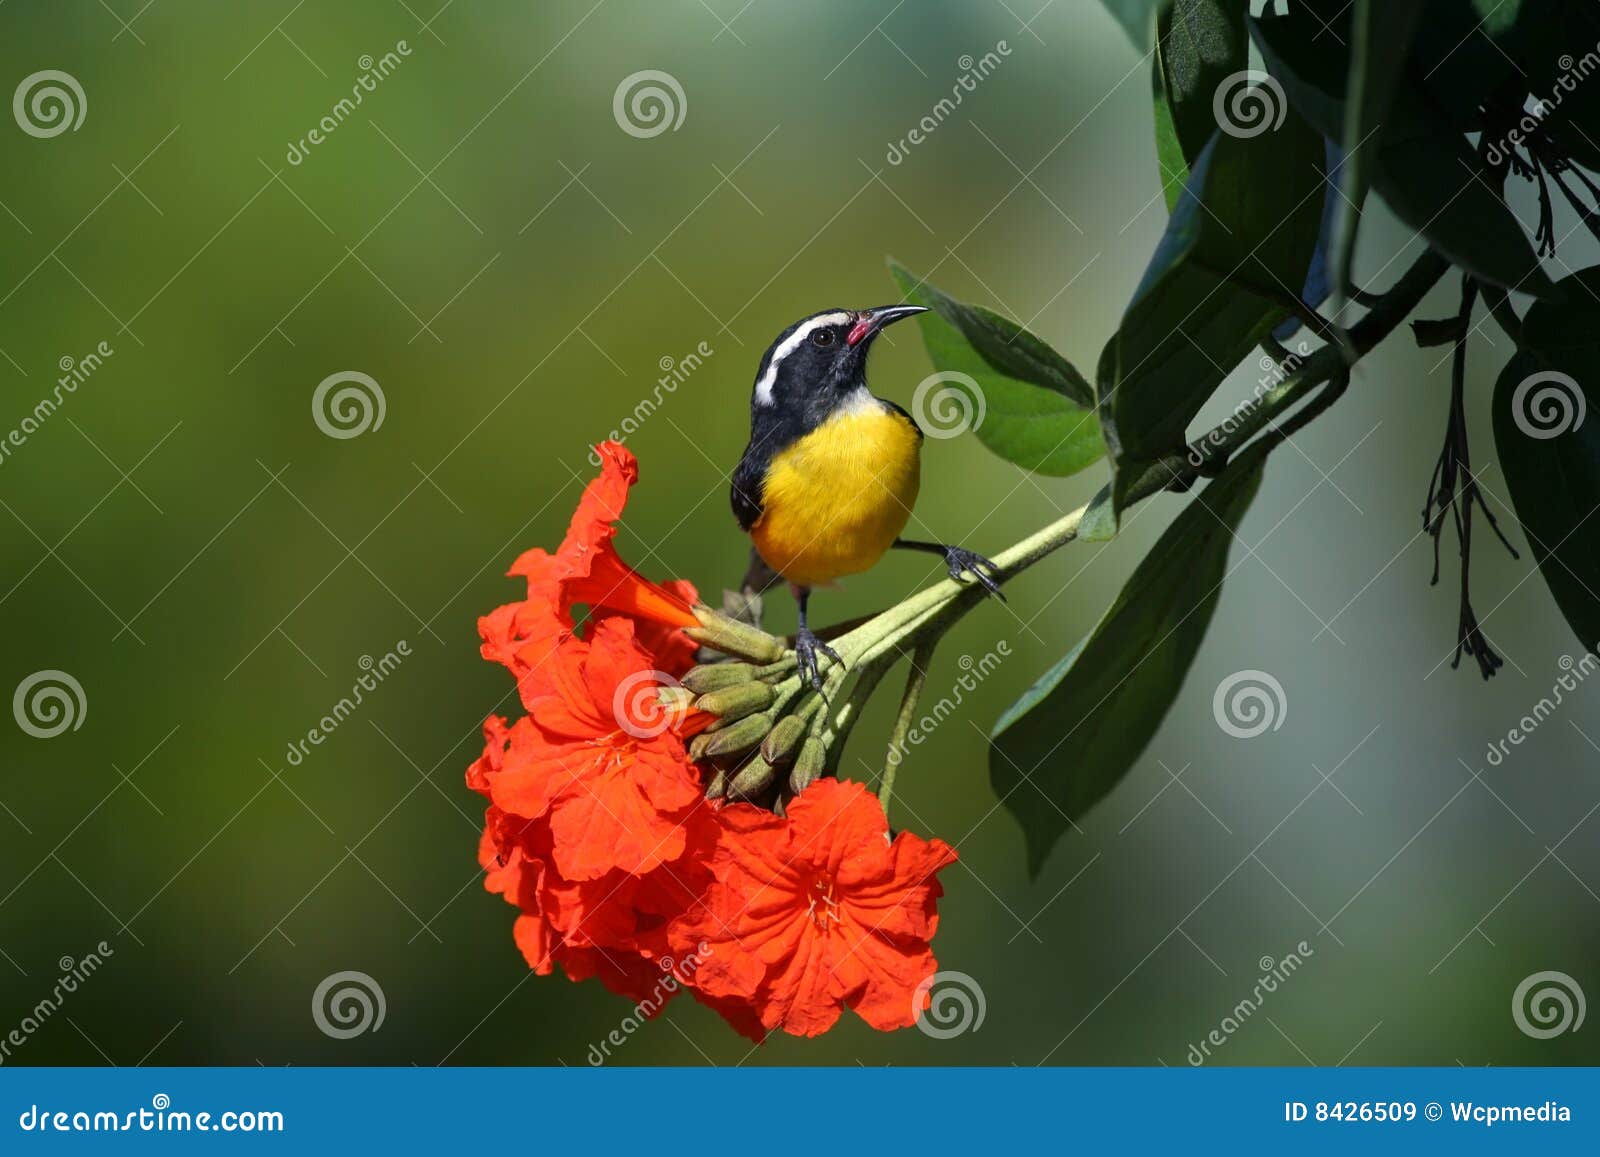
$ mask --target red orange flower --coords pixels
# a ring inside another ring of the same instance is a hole
[[[479,621],[483,657],[503,664],[520,680],[548,659],[555,646],[575,632],[574,607],[586,607],[592,619],[621,614],[636,621],[641,643],[655,655],[662,670],[678,675],[691,664],[696,647],[679,629],[698,625],[691,608],[699,598],[693,584],[680,580],[658,585],[642,577],[619,558],[613,539],[631,487],[638,479],[638,463],[632,454],[614,441],[596,447],[602,472],[586,486],[562,543],[553,554],[539,548],[525,551],[507,573],[527,579],[527,599],[500,607]]]
[[[789,804],[785,819],[741,803],[724,809],[711,869],[715,879],[698,911],[684,917],[671,933],[674,942],[706,942],[710,957],[696,974],[696,985],[710,997],[748,1002],[765,1027],[808,1037],[827,1031],[847,1005],[876,1029],[892,1029],[913,1024],[927,997],[916,990],[938,968],[928,944],[937,926],[935,903],[942,890],[934,875],[957,858],[949,845],[902,832],[891,842],[883,809],[859,783],[822,779]]]
[[[882,807],[858,784],[820,779],[788,804],[786,819],[747,804],[711,805],[685,743],[714,718],[662,694],[693,661],[696,592],[688,582],[651,583],[627,566],[615,551],[616,524],[639,470],[631,454],[612,442],[598,447],[602,470],[586,489],[557,551],[527,550],[510,570],[527,581],[527,597],[479,619],[483,655],[512,671],[526,713],[512,722],[492,715],[484,725],[485,749],[467,771],[467,785],[490,801],[479,852],[486,887],[519,909],[512,937],[533,972],[547,976],[558,963],[572,981],[595,978],[651,1016],[683,988],[756,1041],[775,1028],[807,1037],[827,1030],[848,1006],[880,1030],[909,1025],[927,1001],[919,987],[937,968],[928,944],[936,928],[937,872],[956,859],[948,845],[903,833],[891,841]]]
[[[682,822],[702,801],[699,776],[690,763],[669,709],[650,705],[663,680],[651,657],[635,643],[632,621],[610,616],[594,626],[589,639],[569,638],[524,683],[523,695],[530,714],[509,731],[502,771],[492,780],[490,798],[506,812],[531,819],[549,816],[554,864],[571,880],[594,880],[612,869],[641,874],[681,857],[687,842]]]

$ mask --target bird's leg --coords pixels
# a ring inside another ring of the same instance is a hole
[[[994,576],[999,573],[994,564],[983,556],[958,546],[902,539],[896,539],[892,546],[896,548],[920,551],[941,555],[945,560],[951,577],[960,580],[964,574],[969,575],[984,587],[987,593],[1006,601]]]
[[[793,589],[798,603],[798,624],[795,641],[795,650],[798,669],[801,676],[820,692],[824,685],[817,658],[818,653],[826,656],[836,663],[843,664],[840,656],[830,647],[819,639],[807,624],[807,606],[810,594],[810,588],[797,586]]]

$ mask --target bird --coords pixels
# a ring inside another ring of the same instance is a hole
[[[941,555],[953,579],[969,577],[1000,598],[997,567],[985,557],[961,546],[902,538],[919,490],[922,431],[906,409],[869,391],[866,379],[867,358],[876,338],[891,324],[928,311],[922,306],[896,304],[867,309],[831,309],[811,314],[785,328],[763,354],[751,394],[751,437],[731,477],[731,505],[737,521],[766,565],[788,582],[799,606],[794,650],[800,676],[820,691],[824,684],[818,656],[843,664],[837,653],[815,634],[806,617],[812,589],[870,568],[892,547]]]

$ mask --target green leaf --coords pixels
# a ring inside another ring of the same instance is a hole
[[[1600,401],[1600,300],[1600,267],[1591,267],[1563,280],[1560,285],[1571,290],[1562,303],[1535,302],[1524,319],[1523,348],[1508,363],[1498,379],[1492,406],[1496,446],[1514,509],[1539,568],[1562,613],[1586,650],[1600,649],[1600,499],[1600,418],[1590,412]]]
[[[1176,204],[1190,176],[1189,162],[1179,141],[1158,59],[1152,67],[1152,99],[1156,153],[1163,194],[1169,214]]]
[[[1157,14],[1171,0],[1103,0],[1104,5],[1123,28],[1136,50],[1142,53],[1149,51]]]
[[[1076,536],[1079,541],[1090,542],[1100,542],[1112,540],[1118,532],[1118,523],[1113,506],[1112,487],[1108,484],[1097,492],[1090,502],[1080,522]]]
[[[1390,108],[1403,73],[1409,49],[1425,0],[1386,0],[1380,13],[1378,0],[1354,0],[1351,54],[1346,88],[1347,98],[1343,129],[1344,160],[1340,172],[1343,195],[1337,205],[1338,213],[1332,256],[1332,283],[1336,301],[1342,301],[1350,274],[1360,215],[1371,180],[1371,159],[1381,149]]]
[[[1218,132],[1204,150],[1118,330],[1103,351],[1097,371],[1100,417],[1114,468],[1114,495],[1120,512],[1127,487],[1151,460],[1182,449],[1188,424],[1226,376],[1287,313],[1281,300],[1299,292],[1316,248],[1322,212],[1323,142],[1314,130],[1288,108],[1278,128],[1245,138]]]
[[[1203,639],[1218,600],[1234,532],[1259,487],[1267,447],[1259,443],[1248,448],[1180,513],[1137,568],[1095,629],[1005,712],[991,733],[990,776],[994,790],[1025,831],[1030,871],[1037,873],[1058,838],[1118,784],[1142,752],[1175,699]]]
[[[1055,476],[1071,475],[1100,459],[1106,453],[1088,384],[1074,367],[1034,334],[985,308],[956,301],[891,260],[890,269],[907,302],[927,306],[931,311],[916,318],[935,369],[972,380],[977,393],[960,377],[947,378],[943,384],[971,397],[971,413],[983,415],[972,431],[992,452],[1026,469]]]

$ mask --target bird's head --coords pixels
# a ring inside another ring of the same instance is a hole
[[[877,335],[889,324],[926,311],[925,307],[897,304],[861,310],[836,309],[813,314],[787,327],[768,348],[759,366],[752,397],[753,410],[829,410],[864,384],[867,357]]]

